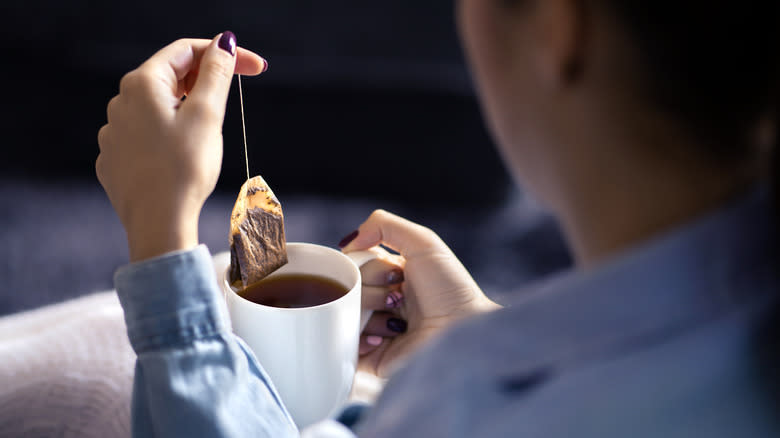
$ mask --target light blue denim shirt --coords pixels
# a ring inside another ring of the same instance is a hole
[[[523,293],[505,309],[460,324],[416,356],[390,380],[378,402],[359,421],[355,431],[362,437],[780,437],[779,402],[767,381],[779,376],[759,360],[766,341],[759,330],[778,301],[778,285],[776,236],[766,192],[760,191],[633,249],[589,271],[565,273]],[[138,355],[132,406],[133,434],[137,437],[286,437],[299,435],[270,381],[247,347],[232,334],[207,248],[201,246],[191,251],[174,253],[120,268],[114,280],[124,310],[130,341]],[[304,436],[351,437],[353,432],[331,419],[302,432]]]

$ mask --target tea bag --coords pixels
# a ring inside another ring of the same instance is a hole
[[[231,283],[241,282],[243,287],[256,283],[272,272],[287,263],[287,254],[283,215],[281,205],[270,188],[261,176],[255,176],[245,182],[240,191],[232,212],[229,241],[231,261],[229,274]]]

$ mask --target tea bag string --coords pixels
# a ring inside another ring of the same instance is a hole
[[[248,159],[248,153],[246,132],[245,121],[244,107],[242,85],[240,73],[238,76],[239,93],[241,112],[242,127],[244,147],[247,179],[248,181],[250,178]]]

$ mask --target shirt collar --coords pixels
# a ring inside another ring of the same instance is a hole
[[[507,360],[507,372],[517,373],[518,362],[526,362],[529,367],[565,362],[612,349],[645,344],[710,320],[736,307],[777,292],[778,281],[776,236],[768,190],[761,188],[728,205],[624,253],[588,271],[564,273],[521,295],[493,320],[499,330],[511,331],[517,335],[510,340],[511,346],[498,346]]]

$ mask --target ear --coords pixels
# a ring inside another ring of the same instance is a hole
[[[536,60],[537,68],[543,83],[555,88],[568,85],[580,78],[584,68],[584,55],[586,44],[586,24],[585,7],[582,0],[541,0],[536,3],[535,31],[538,43]]]

